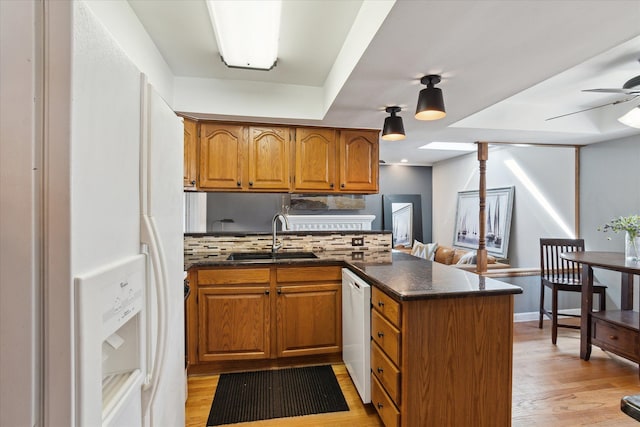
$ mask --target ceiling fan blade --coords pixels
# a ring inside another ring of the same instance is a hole
[[[591,107],[577,111],[572,112],[561,115],[556,116],[545,119],[545,121],[548,121],[568,116],[576,114],[611,105],[615,105],[627,102],[636,99],[640,94],[638,95],[634,95],[630,97],[612,102]]]
[[[634,89],[628,88],[630,89],[620,88],[600,88],[596,89],[592,89],[582,90],[584,92],[588,92],[609,93],[617,93],[630,95],[631,94],[636,94],[640,93],[640,89]]]

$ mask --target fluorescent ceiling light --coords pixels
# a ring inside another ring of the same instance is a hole
[[[403,159],[405,158],[401,159],[401,163],[408,163],[408,159]]]
[[[432,142],[419,147],[421,149],[444,150],[453,151],[477,151],[477,147],[475,143],[446,142]]]
[[[222,60],[229,67],[268,70],[276,66],[282,2],[278,0],[271,0],[253,1],[207,0],[207,4]]]
[[[640,128],[640,106],[634,108],[619,118],[618,119],[619,122],[625,125],[636,128]]]

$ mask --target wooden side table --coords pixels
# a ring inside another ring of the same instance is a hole
[[[640,364],[640,315],[633,311],[633,287],[634,275],[640,275],[640,263],[626,263],[624,253],[585,251],[560,254],[562,258],[582,264],[581,317],[580,342],[580,357],[584,360],[589,360],[592,344],[619,355]],[[620,310],[611,310],[592,312],[593,267],[621,272],[621,297]]]

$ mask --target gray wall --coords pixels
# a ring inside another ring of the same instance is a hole
[[[490,147],[486,178],[487,188],[515,187],[509,244],[507,256],[509,264],[513,267],[532,268],[539,268],[539,237],[574,237],[575,223],[575,149],[563,147],[524,147],[497,145]],[[477,190],[479,183],[479,166],[476,153],[472,153],[440,162],[433,166],[434,199],[434,241],[442,245],[449,246],[453,241],[458,192],[468,190]]]
[[[581,190],[580,194],[581,224],[581,235],[585,240],[586,250],[624,252],[624,234],[598,232],[598,228],[615,217],[640,214],[640,135],[589,145],[581,149]],[[608,308],[619,307],[620,295],[620,274],[596,269],[595,276],[601,282],[607,285]],[[639,298],[633,303],[637,310]],[[640,276],[635,276],[636,283],[640,280]]]
[[[380,165],[380,194],[365,196],[365,209],[359,210],[308,211],[300,210],[290,211],[291,214],[371,214],[377,216],[371,226],[373,230],[383,230],[383,217],[382,196],[394,194],[417,194],[421,196],[423,241],[431,241],[432,229],[432,168],[427,166],[418,166]],[[222,231],[222,224],[216,221],[225,218],[232,218],[234,223],[224,223],[224,231],[271,231],[271,220],[275,212],[280,211],[284,195],[280,194],[244,193],[217,193],[213,192],[207,194],[207,232]]]

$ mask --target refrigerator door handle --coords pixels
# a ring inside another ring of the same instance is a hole
[[[158,373],[162,371],[164,363],[164,358],[166,351],[167,315],[167,297],[166,293],[167,279],[167,275],[164,252],[161,241],[158,238],[157,228],[153,217],[143,215],[141,221],[142,225],[141,236],[143,243],[147,244],[155,278],[154,282],[156,291],[158,328],[155,355],[153,359],[152,368],[147,367],[147,374],[143,390],[148,392],[145,403],[145,408],[149,409],[156,393],[161,377]]]

